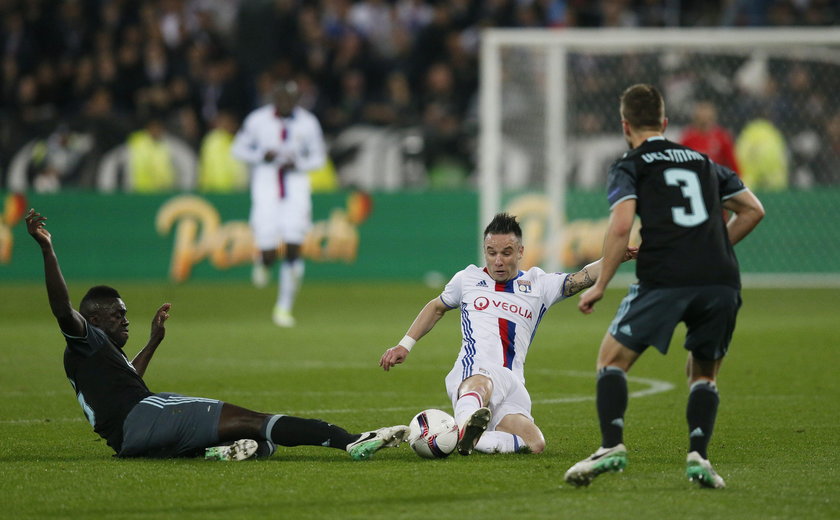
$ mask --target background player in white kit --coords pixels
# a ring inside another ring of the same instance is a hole
[[[322,167],[326,160],[326,148],[321,127],[316,117],[298,104],[298,87],[294,81],[277,82],[273,90],[273,103],[260,107],[249,114],[235,138],[232,149],[233,155],[251,166],[251,210],[249,219],[256,245],[261,252],[255,260],[252,277],[254,284],[260,287],[267,285],[269,278],[269,270],[276,260],[278,248],[281,242],[285,245],[285,254],[279,270],[278,298],[273,313],[273,321],[280,326],[293,326],[295,321],[291,313],[295,296],[304,275],[304,262],[300,255],[302,243],[311,226],[311,196],[308,172]]]
[[[524,362],[530,345],[540,321],[548,308],[555,303],[593,285],[601,272],[601,259],[573,274],[547,273],[536,266],[524,272],[518,268],[523,252],[522,231],[514,216],[501,212],[496,215],[484,231],[484,250],[486,267],[469,266],[455,275],[446,286],[442,294],[425,305],[399,344],[387,350],[380,359],[380,366],[386,371],[405,360],[416,341],[428,333],[447,311],[457,308],[461,310],[462,347],[455,364],[445,380],[447,392],[453,403],[455,419],[461,429],[457,449],[460,454],[469,455],[474,449],[483,453],[542,452],[545,446],[544,437],[531,415],[531,399],[524,385]],[[627,248],[625,261],[636,257],[637,248]]]

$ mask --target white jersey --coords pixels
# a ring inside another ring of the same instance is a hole
[[[541,319],[549,307],[565,298],[562,293],[569,275],[562,273],[548,273],[536,267],[520,272],[517,277],[505,283],[497,283],[484,268],[471,265],[454,275],[440,296],[443,303],[450,308],[459,307],[461,311],[462,347],[455,365],[456,369],[460,367],[462,380],[473,375],[473,368],[482,364],[498,365],[511,370],[518,380],[524,384],[524,362]]]
[[[252,205],[250,219],[257,243],[264,249],[280,238],[288,242],[300,243],[311,225],[311,194],[308,172],[322,167],[326,160],[326,149],[320,124],[314,115],[301,107],[295,107],[290,117],[284,118],[278,115],[272,103],[261,107],[250,113],[237,133],[232,146],[232,154],[249,165],[251,173],[251,195]],[[276,154],[273,162],[267,162],[263,159],[269,150]],[[292,167],[282,167],[291,160]]]

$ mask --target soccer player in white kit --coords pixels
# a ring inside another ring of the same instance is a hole
[[[290,327],[296,323],[291,313],[295,297],[304,273],[304,263],[300,253],[302,244],[312,224],[310,183],[308,172],[322,167],[326,160],[326,148],[321,127],[316,117],[298,104],[298,87],[294,81],[278,82],[273,89],[273,103],[260,107],[248,115],[234,140],[232,154],[249,165],[251,174],[251,210],[249,219],[255,242],[260,254],[255,260],[252,276],[254,284],[259,287],[267,286],[269,279],[269,269],[277,259],[277,252],[281,243],[285,244],[285,254],[279,270],[278,298],[273,312],[273,321],[279,326]]]
[[[472,265],[454,275],[440,296],[428,302],[418,315],[399,344],[387,350],[380,359],[380,366],[386,371],[405,360],[416,341],[428,333],[445,313],[457,307],[461,312],[462,346],[454,366],[445,379],[447,392],[453,404],[455,418],[460,429],[457,450],[461,455],[469,455],[474,450],[485,453],[542,452],[546,441],[531,414],[531,399],[524,383],[524,362],[538,326],[548,308],[557,302],[593,285],[600,274],[601,260],[593,262],[574,274],[548,273],[537,267],[522,272],[519,267],[523,252],[521,229],[515,217],[501,212],[495,216],[484,232],[484,250],[486,266],[482,268]],[[624,260],[634,259],[638,248],[627,247]]]

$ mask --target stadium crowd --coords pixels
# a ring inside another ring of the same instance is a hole
[[[130,152],[141,153],[153,165],[171,159],[186,171],[168,189],[202,188],[202,168],[221,167],[219,158],[245,114],[267,100],[272,78],[296,79],[301,90],[301,105],[318,115],[329,142],[355,126],[418,129],[422,144],[416,153],[426,170],[449,161],[461,172],[474,171],[477,122],[478,57],[480,30],[489,27],[642,27],[734,26],[831,26],[840,22],[840,4],[829,0],[738,0],[665,2],[656,0],[450,0],[0,0],[0,189],[50,192],[65,187],[119,188],[120,164],[132,160]],[[814,85],[813,72],[804,64],[779,79],[773,110],[790,110],[786,95],[798,88],[809,102],[807,113],[798,113],[796,125],[816,131],[824,142],[812,155],[815,183],[836,183],[840,161],[840,116],[826,84]],[[588,60],[581,60],[578,95],[590,106],[614,105],[614,91],[595,75],[587,76]],[[581,113],[572,124],[573,132],[598,133],[613,124],[594,114]],[[228,182],[205,187],[224,191],[244,188],[240,176]],[[353,150],[331,149],[332,160],[339,165]],[[728,114],[722,114],[722,124],[741,124]],[[633,66],[632,56],[619,65]]]

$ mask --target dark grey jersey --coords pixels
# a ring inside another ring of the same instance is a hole
[[[115,451],[119,452],[123,438],[123,424],[127,415],[138,402],[152,394],[120,348],[115,345],[101,329],[86,323],[86,337],[66,337],[67,345],[64,355],[65,372],[76,392],[77,398],[88,420],[94,428],[95,432],[102,436]]]
[[[636,273],[640,283],[646,286],[671,287],[706,285],[725,285],[740,289],[740,276],[736,257],[728,238],[722,213],[722,202],[746,189],[734,172],[713,162],[706,156],[688,148],[660,137],[647,140],[638,147],[628,152],[611,166],[608,182],[608,199],[611,208],[625,199],[636,198],[636,212],[641,221],[641,244],[636,267]]]

